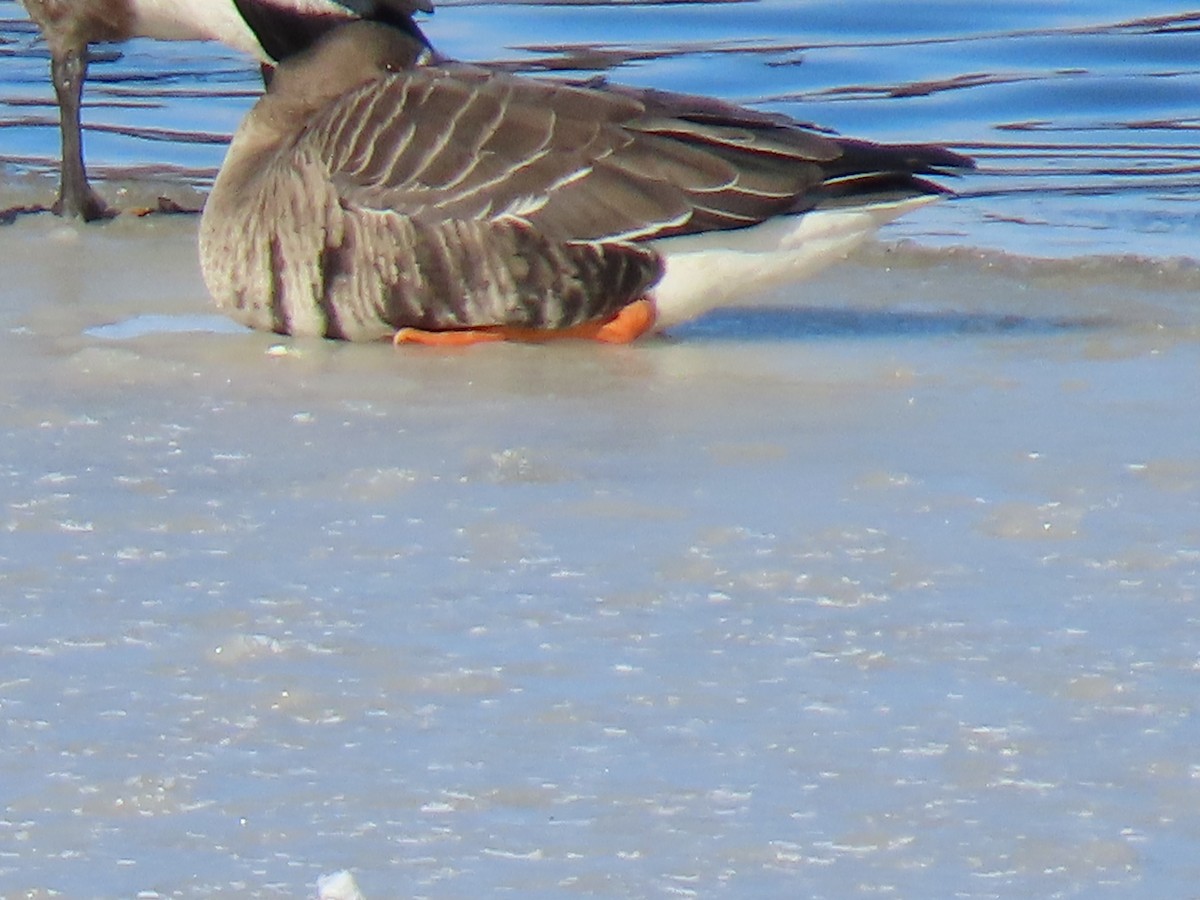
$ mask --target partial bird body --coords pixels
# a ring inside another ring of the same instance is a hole
[[[52,78],[60,110],[62,138],[62,163],[59,195],[53,209],[66,216],[94,220],[115,214],[90,186],[83,157],[81,115],[82,92],[88,68],[88,47],[91,43],[124,41],[137,37],[171,40],[215,40],[252,56],[267,66],[310,46],[319,36],[335,26],[363,15],[412,24],[409,15],[415,9],[430,10],[427,0],[209,0],[22,0],[32,19],[40,28],[50,49]]]
[[[967,159],[933,145],[884,146],[823,135],[785,119],[713,100],[608,85],[531,79],[454,63],[427,63],[426,46],[395,31],[361,23],[338,28],[311,51],[281,66],[271,88],[240,127],[208,201],[201,227],[201,268],[218,305],[245,324],[281,333],[361,340],[428,332],[511,329],[522,340],[532,331],[579,336],[581,326],[603,326],[634,304],[651,301],[658,327],[667,327],[838,259],[885,222],[945,193],[923,177],[970,165]]]

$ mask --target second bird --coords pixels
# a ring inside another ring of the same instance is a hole
[[[81,103],[88,67],[88,47],[93,43],[123,41],[140,37],[174,40],[215,40],[246,53],[268,66],[311,45],[321,33],[360,15],[398,23],[409,22],[408,14],[417,9],[431,11],[426,0],[21,0],[44,35],[51,54],[51,75],[60,112],[62,143],[60,189],[53,210],[64,216],[96,221],[115,213],[93,189],[87,176],[82,143]]]

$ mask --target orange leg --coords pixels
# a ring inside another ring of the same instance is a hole
[[[400,328],[393,337],[394,344],[409,343],[442,347],[461,347],[485,342],[508,341],[535,343],[566,339],[583,339],[618,344],[629,343],[644,334],[652,328],[656,318],[655,308],[652,300],[643,298],[626,305],[610,319],[599,322],[592,322],[561,329],[537,329],[518,326],[486,326],[478,328],[432,331],[413,328]]]
[[[490,328],[435,331],[407,327],[397,330],[393,337],[393,344],[398,345],[408,343],[438,347],[462,347],[480,343],[506,340],[504,335]]]
[[[650,298],[642,298],[624,307],[611,319],[598,325],[592,339],[602,342],[620,344],[629,343],[651,330],[656,320],[656,307]]]

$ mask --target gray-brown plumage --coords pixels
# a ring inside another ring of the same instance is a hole
[[[270,89],[240,127],[208,201],[201,227],[201,258],[206,281],[218,304],[246,325],[287,333],[364,340],[383,338],[405,327],[438,330],[502,325],[554,330],[603,319],[656,289],[680,240],[710,232],[735,234],[781,216],[792,220],[819,206],[900,205],[942,192],[918,175],[970,165],[964,158],[932,146],[887,147],[823,136],[784,119],[713,100],[609,86],[537,80],[449,63],[416,66],[426,47],[402,33],[362,22],[337,29],[313,50],[281,66]]]

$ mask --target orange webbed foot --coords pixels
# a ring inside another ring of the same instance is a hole
[[[505,340],[504,336],[494,329],[489,328],[437,331],[412,328],[401,328],[394,333],[393,342],[396,346],[407,343],[435,347],[463,347],[481,343]]]
[[[648,298],[643,298],[626,305],[611,319],[599,325],[593,339],[604,342],[622,344],[631,342],[651,330],[656,320],[656,311],[653,301]]]
[[[413,328],[400,328],[392,337],[395,345],[406,343],[439,347],[462,347],[500,341],[539,343],[569,339],[592,340],[607,343],[620,344],[629,343],[651,330],[656,320],[656,312],[652,299],[642,298],[625,306],[609,319],[599,322],[592,322],[561,329],[539,329],[516,326],[489,326],[477,328],[436,331]]]

